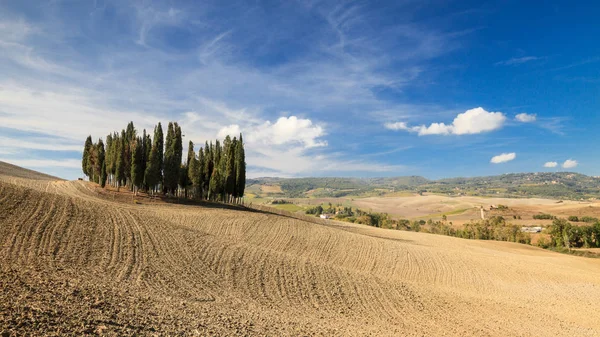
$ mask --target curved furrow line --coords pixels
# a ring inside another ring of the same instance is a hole
[[[43,233],[46,224],[50,223],[49,219],[52,220],[57,209],[56,200],[52,199],[47,202],[39,213],[36,213],[34,218],[27,219],[30,224],[25,235],[23,235],[23,240],[20,242],[19,249],[16,253],[20,262],[25,263],[30,261],[34,262],[36,259],[36,244]]]
[[[38,256],[44,255],[48,257],[48,263],[50,267],[56,267],[56,257],[54,247],[62,242],[56,238],[56,233],[58,229],[67,224],[74,218],[74,210],[76,206],[71,199],[67,199],[60,213],[59,217],[52,219],[45,229],[38,246]]]
[[[35,221],[47,206],[46,200],[40,197],[34,196],[32,194],[33,190],[27,190],[21,199],[19,207],[23,209],[33,209],[29,212],[23,212],[14,215],[17,218],[12,221],[13,226],[16,226],[16,229],[12,231],[10,247],[8,250],[8,255],[11,256],[12,260],[18,260],[19,254],[27,238],[31,236],[33,231],[35,228]]]
[[[132,213],[130,215],[139,228],[142,237],[149,247],[145,250],[148,267],[143,269],[151,267],[161,273],[162,280],[170,280],[176,290],[175,293],[181,293],[184,298],[194,298],[199,301],[215,301],[219,295],[214,294],[214,289],[218,288],[216,277],[206,273],[207,268],[201,268],[202,262],[196,260],[195,256],[188,250],[194,247],[194,242],[189,240],[188,234],[194,234],[188,232],[178,235],[181,230],[168,227],[164,228],[152,217],[146,217],[142,219]],[[152,232],[157,232],[161,234],[159,240]]]
[[[71,208],[67,206],[69,201],[58,197],[54,197],[51,206],[51,208],[40,222],[36,231],[35,241],[29,249],[31,259],[42,257],[46,259],[47,263],[52,263],[51,252],[46,249],[48,245],[48,241],[54,229],[64,223],[71,216],[70,212]]]

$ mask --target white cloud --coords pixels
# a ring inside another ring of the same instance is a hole
[[[220,129],[217,135],[218,138],[221,139],[225,138],[228,134],[231,137],[237,137],[241,132],[239,125],[233,124],[228,126],[227,126]]]
[[[525,63],[531,61],[533,61],[541,59],[540,57],[532,56],[524,56],[526,57],[513,58],[503,61],[495,63],[495,65],[517,65]]]
[[[292,143],[300,144],[306,148],[326,146],[327,142],[318,139],[326,134],[323,127],[319,125],[314,125],[310,119],[300,119],[294,116],[288,117],[280,117],[275,124],[268,121],[256,128],[253,133],[248,134],[249,140],[268,145],[272,144],[281,145]]]
[[[516,153],[504,153],[500,155],[498,155],[493,157],[490,162],[496,164],[498,164],[508,162],[514,160],[516,157]]]
[[[554,168],[558,166],[558,163],[556,162],[546,162],[544,165],[545,168]]]
[[[568,159],[562,165],[563,168],[567,169],[574,168],[578,166],[578,162],[576,160]]]
[[[405,122],[397,122],[393,123],[389,122],[384,124],[385,128],[392,130],[402,130],[409,131],[411,130]]]
[[[492,131],[501,128],[506,120],[506,116],[501,112],[489,112],[480,107],[468,110],[456,116],[451,125],[443,123],[433,123],[428,126],[423,125],[410,127],[405,122],[385,123],[385,127],[392,130],[401,130],[418,133],[420,136],[427,135],[454,135],[477,134]]]
[[[515,116],[515,119],[520,122],[527,123],[533,122],[537,120],[537,115],[535,114],[520,113]]]

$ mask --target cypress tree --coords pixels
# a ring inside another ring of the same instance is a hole
[[[146,168],[145,175],[145,182],[148,187],[154,192],[162,180],[163,146],[162,129],[160,121],[154,129],[154,138],[148,161]]]
[[[116,187],[117,186],[116,175],[116,168],[118,153],[119,143],[120,145],[121,141],[117,132],[113,133],[111,148],[111,161],[110,159],[111,164],[108,168],[109,173],[112,177],[111,180],[112,186]]]
[[[245,153],[242,135],[241,133],[236,145],[237,147],[235,152],[236,160],[235,158],[236,188],[236,198],[242,198],[244,195],[245,186],[246,178],[246,172]]]
[[[187,171],[184,166],[181,170],[182,165],[183,153],[182,134],[181,129],[177,122],[173,123],[174,131],[174,167],[179,168],[175,172],[175,177],[174,181],[184,188],[183,184],[187,184]],[[175,185],[175,191],[177,191],[177,185]]]
[[[150,186],[146,181],[146,175],[147,167],[149,164],[150,160],[150,156],[152,149],[152,141],[150,136],[149,134],[145,136],[144,141],[144,161],[143,165],[144,171],[143,169],[144,175],[144,183],[143,181],[144,190],[147,191],[150,187]]]
[[[132,153],[134,149],[133,147],[136,139],[136,131],[133,122],[129,122],[127,126],[124,136],[125,141],[124,152],[125,176],[126,182],[130,182],[130,190],[134,191],[133,190],[133,185],[131,182],[131,165]]]
[[[155,132],[155,137],[154,141],[157,146],[157,154],[156,158],[157,162],[157,173],[156,177],[157,181],[157,184],[161,184],[163,181],[164,159],[164,139],[163,130],[160,122],[159,122]]]
[[[136,196],[137,192],[142,185],[144,176],[143,175],[143,139],[139,137],[132,145],[131,173],[131,183]]]
[[[169,122],[167,130],[165,153],[164,156],[164,189],[165,193],[170,193],[174,192],[177,182],[177,172],[179,168],[179,165],[175,165],[175,131],[172,122]]]
[[[210,182],[209,185],[209,199],[213,201],[218,200],[219,197],[221,192],[221,177],[220,170],[216,167],[215,167],[211,176]]]
[[[104,143],[103,143],[102,139],[99,139],[97,146],[96,145],[98,156],[98,160],[100,169],[99,178],[99,183],[101,187],[105,187],[107,177],[106,170],[106,160]]]
[[[192,197],[198,198],[201,194],[201,187],[200,172],[202,172],[201,167],[199,162],[194,153],[192,158],[188,158],[187,173],[189,182],[191,182],[193,190]]]
[[[92,138],[90,134],[86,139],[84,146],[83,154],[82,159],[82,168],[84,175],[89,177],[90,175],[89,170],[88,172],[89,161],[89,157],[91,149],[93,145]]]
[[[122,132],[121,136],[116,143],[117,143],[116,154],[116,158],[115,179],[115,183],[118,191],[119,190],[123,180],[125,179],[125,172],[124,155],[124,151],[125,141],[124,132]]]
[[[224,162],[224,192],[228,199],[227,202],[233,196],[235,188],[235,144],[237,140],[232,140],[228,134],[224,143],[226,144],[225,149],[226,154],[224,157],[225,164]]]
[[[205,157],[204,152],[202,148],[199,149],[198,158],[198,163],[197,176],[199,192],[199,196],[201,199],[204,198],[204,194],[206,193],[207,189],[205,186],[206,176],[204,168],[205,166]]]
[[[106,176],[107,176],[108,183],[110,184],[110,168],[112,156],[112,145],[113,139],[111,134],[108,134],[106,138],[105,157],[104,163]]]
[[[194,178],[193,178],[196,174],[197,169],[197,165],[192,165],[196,160],[193,141],[192,143],[191,139],[188,144],[188,151],[186,163],[185,168],[185,174],[181,175],[186,179],[180,179],[184,182],[185,196],[187,199],[187,189],[190,184],[196,188],[197,186],[197,180],[195,185],[194,182]]]
[[[205,152],[204,157],[205,160],[203,168],[204,177],[203,182],[203,188],[205,195],[204,197],[207,198],[209,197],[209,185],[211,178],[213,170],[213,160],[212,141],[210,145],[206,141],[205,148]]]

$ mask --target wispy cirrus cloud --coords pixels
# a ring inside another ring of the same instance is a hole
[[[503,61],[497,62],[493,65],[500,66],[502,65],[507,66],[511,66],[523,64],[529,62],[538,60],[542,59],[541,57],[531,56],[525,56],[523,57],[514,57]]]
[[[56,141],[67,139],[52,150],[41,142],[20,143],[20,150],[39,150],[37,160],[51,160],[56,149],[71,151],[90,134],[97,138],[119,129],[132,119],[139,129],[152,129],[157,121],[180,120],[188,139],[201,144],[224,133],[242,131],[249,145],[249,164],[255,172],[271,172],[275,174],[314,175],[320,172],[399,172],[404,166],[360,159],[347,152],[333,150],[329,138],[339,136],[340,130],[352,130],[346,115],[352,115],[352,125],[374,123],[366,112],[401,107],[401,103],[388,101],[375,94],[381,89],[399,91],[417,79],[427,67],[427,61],[456,48],[459,35],[433,27],[411,23],[408,6],[405,11],[406,19],[384,27],[374,27],[370,18],[382,10],[353,5],[320,3],[305,7],[294,3],[279,5],[277,18],[270,16],[257,5],[247,4],[225,9],[214,2],[192,8],[143,2],[126,5],[110,1],[102,8],[82,16],[66,17],[65,4],[54,1],[38,22],[23,15],[11,15],[10,8],[0,5],[13,20],[0,17],[0,70],[5,75],[0,81],[0,123],[13,132],[0,147],[3,153],[13,152],[12,148],[30,132]],[[274,21],[279,25],[277,31],[269,27]],[[71,41],[79,41],[77,48],[72,48]]]

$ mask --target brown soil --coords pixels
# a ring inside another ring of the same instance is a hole
[[[600,322],[595,315],[600,309],[600,260],[570,256],[512,243],[473,241],[435,235],[387,230],[350,224],[319,225],[276,215],[224,208],[209,204],[202,206],[171,204],[165,202],[134,204],[108,193],[99,193],[94,184],[81,181],[58,181],[49,177],[28,179],[28,172],[3,171],[0,165],[0,332],[2,336],[41,335],[273,335],[516,336],[600,336]]]

